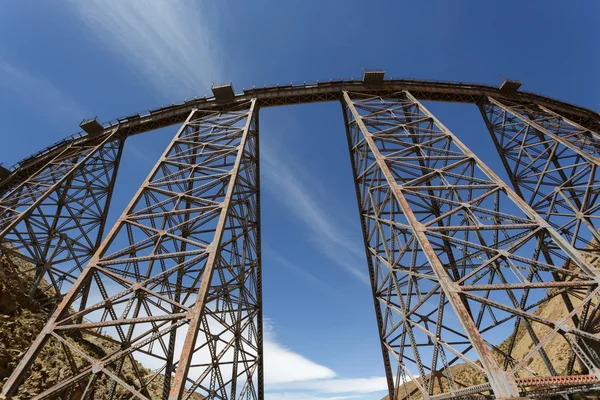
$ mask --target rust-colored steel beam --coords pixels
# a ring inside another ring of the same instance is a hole
[[[170,392],[177,398],[189,398],[198,394],[206,398],[239,399],[258,399],[262,392],[262,330],[260,315],[260,244],[258,240],[258,135],[256,101],[252,101],[239,111],[221,112],[194,110],[177,134],[81,275],[56,310],[45,327],[4,386],[2,394],[9,398],[19,394],[19,387],[28,385],[28,370],[45,346],[57,345],[65,353],[56,356],[78,361],[70,363],[70,370],[55,383],[39,389],[32,398],[70,398],[75,393],[83,398],[167,398]],[[74,335],[91,339],[106,353],[89,355],[69,340]],[[152,379],[146,379],[137,362],[157,372]]]
[[[369,244],[370,240],[369,221],[367,218],[363,218],[366,200],[364,191],[365,189],[365,183],[361,177],[366,174],[361,158],[355,156],[356,134],[350,130],[352,118],[352,116],[343,99],[341,102],[345,128],[349,151],[351,165],[354,177],[354,181],[361,226],[371,287],[375,310],[375,314],[383,360],[384,370],[388,388],[388,395],[390,399],[394,399],[394,390],[389,388],[396,388],[394,381],[402,379],[398,377],[395,378],[391,360],[386,341],[386,327],[384,321],[384,314],[381,307],[379,307],[379,288],[380,270],[378,262],[378,254],[372,254],[371,249]]]
[[[57,155],[42,169],[16,187],[0,200],[0,253],[10,265],[11,273],[19,274],[30,283],[30,294],[34,296],[41,291],[45,297],[53,297],[60,300],[62,294],[68,290],[100,245],[123,148],[124,139],[117,130],[110,134],[82,144],[73,143]]]
[[[410,93],[403,91],[387,97],[362,93],[345,93],[343,101],[367,251],[373,270],[371,277],[378,315],[382,316],[380,331],[386,362],[394,359],[394,365],[387,367],[390,398],[410,397],[402,383],[410,379],[423,398],[446,398],[490,392],[497,398],[521,396],[536,385],[520,379],[527,376],[554,378],[566,374],[565,382],[573,381],[577,371],[561,369],[560,360],[550,356],[549,347],[566,344],[569,352],[599,382],[599,359],[592,343],[600,340],[585,330],[581,317],[598,306],[600,276],[594,267],[442,124]],[[453,365],[471,369],[483,384],[461,381],[452,375]],[[511,347],[517,335],[529,335],[533,348],[520,355]],[[532,312],[543,305],[561,314],[560,322]],[[559,295],[563,292],[580,295],[576,304],[569,304]],[[553,249],[551,260],[540,260],[540,253],[549,246]],[[569,261],[571,267],[563,268],[564,261]],[[569,385],[562,386],[566,394]]]
[[[363,119],[367,119],[367,123],[378,124],[379,113],[393,112],[388,104],[383,100],[377,105],[378,97],[368,99],[363,102],[357,101],[359,107],[362,106],[366,114],[360,115],[348,93],[344,93],[344,102],[351,114],[350,131],[354,129],[362,134],[355,139],[356,144],[363,142],[365,156],[373,159],[374,165],[370,166],[374,175],[379,175],[375,182],[379,191],[383,187],[388,192],[384,195],[389,197],[388,201],[395,202],[394,206],[389,205],[390,209],[396,207],[395,213],[403,215],[407,223],[415,245],[420,247],[435,277],[435,280],[442,290],[456,316],[477,354],[494,393],[498,398],[519,396],[516,383],[512,380],[499,368],[486,344],[469,314],[468,310],[459,295],[448,272],[425,234],[426,228],[415,214],[406,198],[389,165],[386,156],[381,153],[386,150],[384,141],[381,150],[375,140],[386,139],[378,135],[378,131],[371,132],[367,127]],[[419,358],[417,344],[411,331],[410,335],[411,349],[415,355],[415,359]],[[392,117],[392,124],[381,121],[384,130],[394,129]],[[390,397],[394,397],[397,387],[392,387],[390,391]],[[423,376],[423,366],[417,362],[420,375]],[[430,393],[423,391],[424,397],[428,398]],[[366,196],[374,196],[374,193],[365,193]],[[391,136],[401,136],[390,131]],[[390,238],[390,241],[395,241],[399,238]],[[375,287],[378,282],[371,282]],[[363,215],[369,212],[365,209]],[[395,105],[402,105],[399,101]],[[421,146],[417,143],[415,147]],[[366,190],[371,191],[367,186]]]
[[[220,205],[220,213],[214,233],[214,239],[206,249],[207,259],[203,274],[193,307],[189,310],[190,320],[189,325],[183,345],[183,349],[169,397],[169,400],[180,400],[185,394],[189,372],[193,357],[198,348],[204,346],[208,338],[204,338],[200,345],[196,344],[202,323],[207,324],[207,316],[213,312],[209,306],[208,296],[210,289],[215,290],[213,275],[216,268],[228,268],[227,259],[223,260],[225,252],[229,252],[228,246],[229,238],[222,240],[228,223],[231,225],[233,216],[247,220],[248,214],[237,215],[232,211],[236,203],[241,200],[245,202],[246,198],[242,193],[248,189],[245,185],[241,183],[240,173],[243,163],[249,163],[254,147],[250,145],[252,136],[256,134],[254,115],[257,111],[256,101],[252,100],[248,117],[237,147],[237,155],[231,169],[228,186]],[[228,393],[224,391],[221,393],[213,387],[211,394],[227,399]],[[234,333],[235,344],[239,345],[239,332]],[[233,281],[231,285],[243,285],[243,281]],[[194,382],[193,389],[199,386],[201,382]],[[243,274],[237,273],[237,279],[243,279]],[[232,398],[237,398],[235,390],[232,390]],[[241,256],[245,258],[246,252],[242,251]],[[239,307],[243,307],[243,302],[239,301]],[[216,365],[212,368],[219,369]],[[242,199],[236,198],[241,195]],[[237,248],[236,252],[242,250]],[[239,356],[239,349],[236,350]],[[247,261],[242,261],[243,265]],[[237,361],[233,364],[237,366]]]
[[[252,98],[256,98],[260,107],[274,106],[333,101],[340,100],[343,91],[361,92],[378,94],[383,96],[403,90],[408,90],[419,100],[458,102],[477,104],[488,96],[523,103],[536,103],[555,111],[568,118],[593,130],[600,131],[600,116],[592,110],[533,93],[522,91],[506,93],[499,88],[488,85],[468,83],[406,79],[389,79],[374,87],[359,80],[351,79],[343,79],[297,84],[278,85],[270,87],[247,89],[235,96],[230,103],[217,102],[215,98],[199,98],[151,110],[145,114],[138,114],[115,120],[104,127],[104,135],[116,128],[128,136],[138,134],[176,124],[182,123],[193,109],[217,110],[232,110],[238,105],[243,105]],[[18,184],[40,168],[47,160],[72,142],[84,142],[91,139],[87,136],[68,138],[47,148],[32,156],[20,161],[15,167],[10,176],[0,181],[0,196],[12,187]]]

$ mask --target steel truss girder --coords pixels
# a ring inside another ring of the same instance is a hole
[[[61,344],[71,369],[34,398],[60,397],[69,398],[74,392],[86,399],[98,396],[98,388],[108,388],[104,398],[151,398],[151,387],[159,387],[163,399],[188,399],[199,394],[207,398],[224,399],[262,399],[262,338],[258,166],[258,107],[253,99],[243,111],[221,112],[194,110],[110,232],[99,249],[52,316],[44,329],[5,385],[2,393],[10,397],[16,394],[30,367],[44,347],[51,341]],[[72,335],[93,339],[107,352],[103,355],[89,355],[67,340]],[[157,372],[144,377],[135,360]]]
[[[17,273],[31,282],[30,295],[42,292],[44,296],[60,300],[62,294],[68,291],[99,246],[101,241],[125,140],[116,129],[111,134],[79,144],[73,143],[49,161],[46,166],[4,195],[0,201],[0,255],[10,264],[10,273]]]
[[[105,134],[116,127],[127,136],[138,134],[184,122],[192,109],[231,110],[240,104],[244,104],[255,97],[261,107],[340,100],[343,91],[374,93],[383,96],[403,90],[407,90],[420,100],[477,103],[487,96],[499,98],[513,98],[521,102],[533,102],[544,105],[559,112],[580,124],[596,130],[600,129],[600,116],[594,111],[539,95],[522,91],[507,93],[499,88],[486,85],[455,82],[395,79],[386,80],[380,85],[370,85],[354,79],[344,79],[309,83],[305,82],[300,85],[279,85],[270,87],[247,89],[241,94],[236,95],[233,101],[228,103],[219,102],[214,98],[195,99],[149,111],[143,115],[133,115],[123,119],[113,120],[105,129]],[[66,146],[73,142],[87,141],[88,136],[67,139],[41,151],[33,156],[20,161],[11,175],[0,182],[0,196],[9,188],[37,171],[47,158],[62,150]]]
[[[576,374],[573,361],[565,372],[556,370],[557,360],[549,357],[549,345],[566,344],[570,359],[578,360],[591,383],[598,382],[600,359],[595,349],[599,338],[586,331],[586,317],[598,308],[600,275],[581,254],[514,192],[409,93],[404,91],[386,98],[362,93],[344,93],[343,104],[374,296],[388,378],[390,398],[410,397],[411,393],[399,392],[403,382],[412,379],[415,389],[426,399],[440,392],[447,398],[490,391],[497,397],[512,397],[540,387],[543,378],[556,383],[557,392],[567,392],[572,385],[559,381]],[[451,367],[459,364],[471,369],[480,383],[462,382],[452,375]],[[517,354],[512,347],[516,338],[528,334],[532,348],[523,354]],[[543,307],[565,310],[559,322],[535,311]],[[547,248],[552,249],[550,258],[540,257]]]
[[[479,107],[515,190],[526,202],[544,218],[576,248],[587,256],[591,262],[597,262],[600,256],[600,237],[597,220],[600,216],[600,177],[598,170],[600,163],[600,135],[542,106],[534,104],[521,104],[489,97]]]

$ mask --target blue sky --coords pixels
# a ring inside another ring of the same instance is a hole
[[[222,2],[162,1],[2,1],[0,15],[0,162],[8,165],[78,130],[80,119],[95,116],[102,121],[209,93],[211,83],[233,82],[235,88],[334,78],[361,77],[361,67],[386,69],[386,76],[500,84],[500,75],[523,81],[523,88],[600,110],[600,54],[597,43],[600,3],[592,1],[415,2],[287,1]],[[274,399],[381,399],[385,386],[371,298],[340,105],[331,103],[261,110],[264,311],[268,321],[265,347],[267,395]],[[115,221],[176,130],[176,126],[128,139],[108,224]],[[426,104],[450,129],[502,176],[506,177],[476,108],[464,105]]]

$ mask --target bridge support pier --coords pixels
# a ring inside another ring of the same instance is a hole
[[[521,377],[531,375],[558,376],[556,361],[548,356],[550,343],[566,341],[571,344],[571,354],[582,359],[594,376],[598,373],[596,354],[581,350],[582,342],[571,337],[597,338],[576,326],[555,329],[555,321],[524,311],[536,307],[562,307],[567,320],[597,306],[600,275],[570,243],[566,241],[418,101],[406,91],[382,96],[361,93],[343,93],[345,116],[375,302],[391,398],[410,397],[403,382],[412,381],[413,390],[426,398],[447,390],[449,396],[489,391],[497,398],[515,398],[528,389]],[[530,335],[534,346],[527,354],[505,354],[507,326],[514,330],[509,342],[524,333]],[[575,290],[587,294],[582,302],[570,308],[545,289],[552,287],[556,293]],[[458,367],[472,369],[472,375],[485,384],[471,388],[455,376]],[[540,261],[540,252],[547,248],[557,249],[558,261]],[[534,359],[542,365],[538,371],[532,371],[529,364]],[[563,260],[569,260],[573,268],[562,269]],[[553,329],[539,330],[540,325]]]
[[[263,380],[258,168],[258,107],[253,99],[243,110],[222,112],[194,110],[141,187],[5,385],[2,394],[8,398],[18,394],[19,386],[28,377],[28,370],[45,347],[61,348],[63,352],[55,356],[70,368],[57,380],[36,394],[37,398],[52,396],[70,397],[75,393],[82,398],[101,397],[110,399],[123,396],[143,398],[158,397],[173,399],[189,398],[193,391],[207,397],[261,399]],[[92,355],[68,340],[74,335],[93,340],[106,354]],[[137,362],[155,372],[150,377],[141,371]],[[149,393],[156,384],[161,388],[160,393]]]

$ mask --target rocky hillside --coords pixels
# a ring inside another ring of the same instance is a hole
[[[22,356],[42,329],[49,316],[42,306],[52,301],[48,294],[38,292],[33,301],[28,295],[29,283],[26,278],[17,278],[8,273],[8,266],[5,259],[0,262],[0,390]],[[49,341],[32,367],[30,373],[30,377],[21,388],[17,399],[26,399],[53,385],[69,372],[69,364],[64,352],[57,342]],[[106,340],[99,345],[100,341],[93,337],[87,337],[73,333],[69,338],[69,342],[94,358],[100,358],[117,349],[106,348]],[[147,381],[151,381],[147,388],[140,391],[148,397],[154,399],[162,398],[162,375],[155,376],[153,372],[146,369],[140,364],[136,363],[138,368]],[[125,382],[139,390],[140,386],[134,374],[132,365],[127,361],[124,367]],[[101,377],[93,399],[103,399],[108,392],[110,383],[106,377]],[[115,399],[130,399],[132,395],[118,386]],[[79,399],[81,393],[75,391],[70,399]],[[203,399],[200,395],[195,399]]]
[[[555,335],[544,347],[551,362],[560,375],[567,367],[569,351],[569,343],[559,335]],[[450,374],[456,382],[460,382],[461,386],[469,386],[484,383],[484,377],[470,366],[463,364],[459,364],[450,367]],[[564,306],[563,300],[560,296],[556,296],[538,308],[534,313],[546,319],[555,321],[562,320],[568,315]],[[524,358],[533,346],[533,342],[525,327],[522,323],[516,336],[516,340],[512,353],[516,360]],[[418,400],[422,398],[413,382],[408,382],[399,389],[398,399],[407,398]],[[539,353],[529,360],[527,368],[541,375],[547,375],[547,370]],[[449,390],[447,379],[440,377],[433,393],[437,394]],[[540,324],[532,324],[538,338],[542,338],[550,332],[550,328]],[[571,396],[572,399],[598,399],[600,396],[577,394]],[[581,303],[581,298],[577,295],[569,295],[574,307]],[[508,350],[509,344],[507,338],[499,347],[503,350]],[[574,370],[575,374],[582,372],[582,366],[575,363]],[[529,373],[522,369],[520,375],[524,377]],[[600,331],[600,324],[598,324],[597,329],[593,330],[597,335]],[[499,363],[504,358],[497,354]],[[439,384],[443,386],[443,391],[439,391]],[[389,396],[385,396],[382,400],[389,400]],[[598,262],[595,267],[599,267]]]

